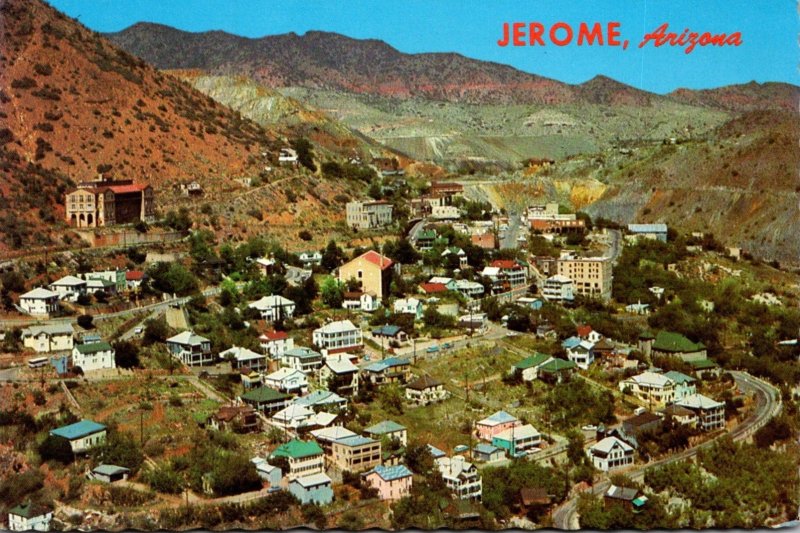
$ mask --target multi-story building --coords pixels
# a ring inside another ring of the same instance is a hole
[[[475,465],[466,461],[464,457],[459,455],[451,457],[441,457],[435,460],[435,462],[447,486],[458,499],[480,499],[482,495],[482,481],[479,471]]]
[[[133,223],[138,221],[151,222],[155,221],[155,196],[153,188],[148,185],[134,184],[133,180],[116,180],[101,175],[97,180],[80,183],[77,188],[66,193],[65,199],[66,209],[65,220],[74,227],[99,227],[117,224]]]
[[[232,368],[237,369],[248,368],[254,371],[266,370],[268,365],[266,356],[245,348],[237,346],[234,346],[219,353],[220,358],[224,360],[230,360]]]
[[[492,445],[505,450],[512,457],[517,457],[537,447],[541,444],[541,435],[531,424],[529,424],[509,428],[493,436],[492,441]]]
[[[361,350],[363,347],[363,338],[361,329],[348,320],[332,322],[314,330],[312,334],[312,340],[314,345],[331,353]]]
[[[392,260],[373,250],[370,250],[343,265],[339,269],[338,278],[343,284],[355,279],[359,284],[361,292],[374,294],[379,300],[388,294],[394,264]]]
[[[404,465],[398,465],[387,467],[377,465],[371,471],[365,474],[364,478],[367,484],[377,490],[379,499],[384,500],[397,500],[410,495],[412,484],[412,472]]]
[[[49,285],[49,289],[58,294],[60,300],[69,301],[76,301],[80,295],[86,293],[86,281],[75,276],[68,275],[63,277]]]
[[[289,470],[286,475],[289,481],[305,476],[324,473],[324,457],[322,448],[314,441],[305,441],[294,439],[281,445],[273,451],[270,457],[283,457],[287,458],[289,465]]]
[[[607,257],[580,257],[571,253],[565,253],[557,260],[557,274],[568,278],[572,280],[575,293],[585,296],[607,300],[611,298],[613,277],[611,260]]]
[[[323,362],[322,354],[307,347],[299,347],[290,349],[283,353],[280,360],[282,365],[309,374],[316,372],[322,366]]]
[[[335,440],[332,444],[332,453],[331,457],[332,463],[342,471],[359,472],[371,469],[381,464],[382,455],[381,452],[381,442],[367,437],[356,435]]]
[[[51,324],[29,326],[21,331],[21,336],[24,346],[40,353],[66,351],[71,351],[74,343],[73,337],[74,331],[70,323],[55,323]]]
[[[602,471],[606,472],[627,466],[632,465],[634,461],[634,449],[626,442],[614,436],[604,438],[589,448],[588,454],[594,467]]]
[[[294,302],[280,295],[265,296],[258,300],[249,304],[247,308],[252,308],[258,311],[262,319],[271,322],[292,318],[296,307]]]
[[[266,332],[259,337],[259,342],[263,353],[274,359],[279,359],[288,351],[294,349],[294,339],[288,336],[288,334],[284,331],[271,330]]]
[[[33,316],[47,316],[58,312],[60,308],[59,297],[58,293],[49,290],[41,287],[38,287],[20,296],[20,306],[24,311]]]
[[[709,431],[717,429],[721,429],[725,427],[725,403],[716,401],[701,394],[694,394],[685,397],[675,403],[678,405],[690,410],[697,414],[698,420],[698,426],[705,431]]]
[[[504,411],[499,411],[476,423],[476,431],[478,438],[491,442],[494,436],[508,429],[521,425],[521,421],[512,415]]]
[[[385,201],[351,201],[346,204],[346,221],[348,226],[354,229],[369,229],[382,227],[392,224],[392,219],[393,205]]]
[[[335,355],[326,357],[319,373],[319,378],[320,382],[326,384],[328,389],[338,394],[351,395],[355,395],[358,393],[359,375],[357,366],[353,364],[345,354],[340,355]]]
[[[116,368],[115,357],[115,351],[111,345],[105,341],[100,341],[74,345],[72,353],[72,361],[73,365],[79,367],[84,371],[88,371],[104,369],[112,369]]]
[[[166,340],[167,347],[171,354],[178,359],[184,364],[190,366],[209,364],[214,361],[214,357],[211,351],[211,341],[191,331],[185,331]]]
[[[627,391],[632,395],[647,403],[660,407],[673,402],[675,398],[676,383],[666,375],[647,371],[640,374],[636,375],[624,380],[619,383],[619,389],[624,392]]]

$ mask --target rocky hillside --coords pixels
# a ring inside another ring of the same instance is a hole
[[[347,127],[324,112],[255,82],[243,76],[212,76],[204,75],[199,71],[171,71],[172,74],[186,81],[198,90],[255,122],[290,138],[306,137],[319,147],[339,155],[350,157],[357,156],[365,157],[366,153],[381,152],[385,149],[369,138]]]

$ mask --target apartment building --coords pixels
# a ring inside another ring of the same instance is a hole
[[[607,300],[611,299],[613,277],[611,259],[607,257],[580,257],[571,253],[565,253],[557,260],[557,275],[566,277],[572,280],[575,294]]]
[[[381,442],[367,437],[356,435],[339,439],[332,443],[332,454],[331,459],[334,465],[343,471],[358,472],[369,470],[381,464]]]
[[[393,205],[384,201],[351,201],[346,204],[346,221],[348,226],[354,229],[369,229],[383,227],[392,224]]]

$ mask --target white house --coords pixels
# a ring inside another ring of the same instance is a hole
[[[485,290],[484,286],[478,282],[466,280],[456,280],[456,290],[466,296],[471,297],[475,297],[479,296],[483,294]]]
[[[255,371],[259,371],[267,368],[267,359],[265,355],[257,353],[253,351],[242,347],[234,346],[224,351],[220,352],[219,356],[223,359],[230,359],[232,367],[236,369],[247,367]]]
[[[312,334],[313,344],[321,349],[326,349],[329,353],[333,353],[359,350],[363,348],[363,338],[361,329],[357,327],[350,320],[334,321],[314,330]]]
[[[331,391],[347,395],[355,395],[358,391],[358,367],[352,363],[345,353],[326,357],[323,365],[320,370],[320,383],[324,383]]]
[[[589,448],[588,453],[594,467],[605,472],[631,465],[634,463],[634,448],[622,440],[616,437],[606,437]]]
[[[274,414],[272,418],[275,423],[283,427],[288,428],[297,429],[302,426],[312,417],[316,414],[315,411],[301,405],[293,404]]]
[[[304,266],[309,267],[307,266],[321,265],[322,255],[319,251],[306,251],[298,254],[298,259],[302,262]]]
[[[629,391],[629,393],[643,401],[662,406],[671,403],[675,400],[676,383],[666,375],[647,371],[624,380],[619,383],[619,391]]]
[[[357,291],[359,292],[345,292],[341,308],[353,310],[360,310],[366,312],[373,312],[380,307],[380,299],[376,297],[373,293]]]
[[[259,338],[260,346],[263,353],[274,359],[279,359],[288,351],[294,349],[294,339],[288,336],[287,332],[271,330],[263,334]]]
[[[306,375],[301,371],[289,368],[282,368],[264,377],[264,385],[273,388],[282,392],[304,394],[308,391],[308,380]]]
[[[423,303],[418,299],[411,297],[410,298],[396,299],[393,308],[395,314],[411,314],[415,316],[415,319],[420,319],[423,314]]]
[[[293,317],[295,306],[294,302],[280,295],[269,295],[261,298],[247,306],[260,312],[261,318],[267,321],[275,321]]]
[[[116,368],[115,357],[115,351],[111,345],[105,341],[78,344],[74,345],[72,353],[72,362],[73,366],[80,367],[84,372],[89,371],[105,369],[112,369]]]
[[[60,308],[59,301],[59,294],[44,288],[40,287],[32,290],[20,296],[20,308],[27,313],[33,316],[47,316],[58,312]]]
[[[170,353],[184,364],[191,366],[198,365],[209,364],[214,361],[214,357],[211,351],[211,341],[191,331],[185,331],[166,340],[167,347]]]
[[[307,347],[296,347],[288,350],[282,355],[280,360],[282,365],[302,372],[308,374],[314,373],[322,366],[323,362],[322,354]]]
[[[51,509],[27,501],[10,509],[8,513],[8,529],[11,531],[49,531],[53,513]]]
[[[566,351],[568,359],[576,364],[579,368],[587,370],[594,360],[594,353],[593,349],[594,345],[591,341],[582,340],[579,344],[566,348]]]
[[[479,471],[475,465],[466,461],[464,457],[460,455],[456,455],[452,457],[442,457],[434,460],[447,486],[458,499],[480,499],[482,495],[482,481]]]
[[[34,325],[26,328],[21,331],[21,336],[24,346],[40,353],[64,351],[71,351],[74,343],[73,337],[74,331],[71,324],[67,323],[56,323],[44,325]]]
[[[562,275],[555,275],[546,279],[542,289],[542,294],[545,299],[552,302],[570,302],[574,300],[574,287],[572,279]]]
[[[66,439],[69,443],[74,453],[83,453],[96,446],[105,442],[106,434],[106,426],[90,420],[81,420],[81,421],[65,426],[50,430],[50,435]]]
[[[289,165],[297,165],[298,161],[298,155],[296,150],[292,148],[287,147],[285,148],[281,148],[279,154],[279,163]]]
[[[79,295],[86,293],[87,282],[75,276],[69,275],[63,277],[49,285],[50,290],[58,294],[60,300],[69,301],[76,301]]]
[[[515,426],[504,430],[492,437],[492,445],[506,450],[511,457],[518,457],[541,445],[541,434],[530,423],[525,425]]]

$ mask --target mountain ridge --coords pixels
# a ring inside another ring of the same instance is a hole
[[[482,103],[500,103],[561,104],[582,102],[643,106],[665,101],[704,105],[734,111],[747,111],[761,107],[796,110],[798,87],[784,82],[769,82],[757,85],[769,94],[763,96],[749,83],[700,90],[680,89],[661,95],[628,85],[602,74],[579,84],[570,84],[500,63],[473,59],[456,52],[403,53],[381,39],[357,39],[333,32],[311,30],[301,35],[294,32],[250,38],[219,30],[189,32],[158,23],[140,22],[120,31],[105,34],[109,39],[161,69],[199,68],[211,74],[242,74],[270,87],[299,86],[405,98],[421,97],[457,102]]]

